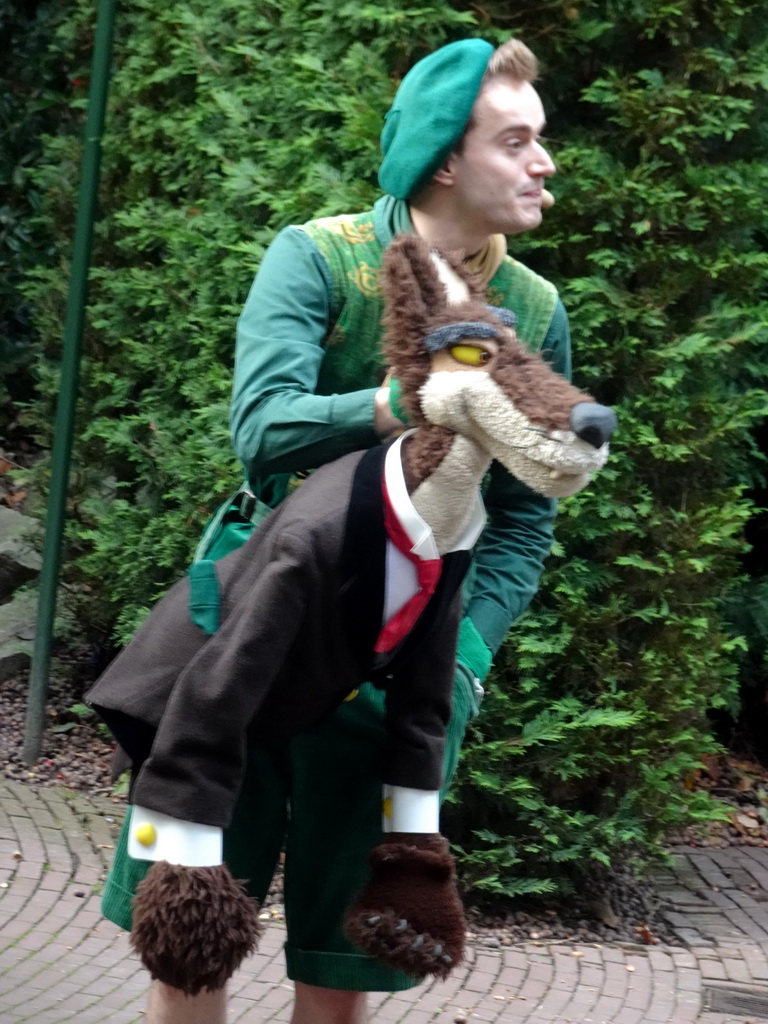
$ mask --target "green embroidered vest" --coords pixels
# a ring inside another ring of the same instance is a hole
[[[381,320],[383,305],[379,276],[383,249],[376,237],[372,212],[313,220],[301,226],[317,246],[329,269],[332,282],[331,311],[331,328],[325,340],[325,350],[316,391],[320,394],[344,393],[381,384],[385,373],[381,353]]]
[[[381,383],[385,370],[380,352],[383,301],[379,279],[383,248],[375,233],[373,211],[360,214],[324,218],[311,221],[301,226],[317,246],[328,267],[332,283],[332,326],[325,343],[326,348],[317,388],[319,394],[345,393]],[[553,285],[507,255],[486,289],[488,303],[513,309],[518,319],[517,332],[522,342],[535,351],[541,347],[555,310],[557,293]]]

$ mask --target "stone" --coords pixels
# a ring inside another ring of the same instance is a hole
[[[32,537],[41,533],[41,527],[38,521],[0,504],[0,603],[7,602],[18,589],[35,578],[40,571],[41,557],[33,548]]]
[[[37,595],[33,593],[21,593],[14,596],[12,600],[0,605],[0,683],[16,675],[20,671],[27,668],[32,660],[33,640],[37,611]]]
[[[610,928],[616,929],[620,922],[619,918],[615,912],[608,897],[604,895],[592,901],[590,908],[595,917]]]

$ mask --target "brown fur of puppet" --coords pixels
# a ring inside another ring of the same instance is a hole
[[[138,887],[134,898],[131,943],[153,978],[193,996],[205,989],[212,991],[222,988],[244,958],[255,950],[262,928],[258,919],[258,904],[246,894],[242,883],[234,879],[225,865],[213,867],[183,867],[161,861],[154,863]]]
[[[439,834],[390,833],[371,851],[371,878],[346,914],[345,933],[350,941],[376,958],[412,977],[421,979],[431,975],[443,978],[463,959],[466,928],[464,912],[456,886],[454,862],[446,839]]]

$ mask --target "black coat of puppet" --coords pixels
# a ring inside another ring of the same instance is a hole
[[[493,458],[543,496],[558,497],[576,493],[605,461],[615,415],[573,387],[515,339],[513,313],[486,305],[480,284],[454,255],[437,253],[415,236],[399,236],[384,254],[385,353],[414,429],[390,445],[346,456],[314,473],[238,550],[215,564],[221,597],[221,626],[210,636],[190,619],[188,579],[173,587],[87,696],[132,764],[130,855],[155,861],[135,895],[132,942],[154,977],[189,993],[220,988],[257,941],[257,907],[220,861],[220,830],[228,825],[241,781],[249,741],[276,743],[328,716],[353,689],[367,679],[386,690],[387,749],[382,770],[388,812],[381,840],[371,852],[370,879],[346,914],[345,933],[359,948],[414,977],[445,976],[463,957],[465,922],[447,842],[439,833],[438,814],[445,732],[450,714],[463,577],[484,518],[478,488]]]

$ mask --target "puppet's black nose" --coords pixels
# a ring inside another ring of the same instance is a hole
[[[582,440],[594,447],[599,448],[609,441],[617,425],[617,418],[612,409],[592,402],[582,402],[575,405],[571,410],[570,423],[572,431]]]

